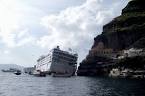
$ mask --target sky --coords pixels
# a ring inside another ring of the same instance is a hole
[[[75,52],[79,54],[78,63],[82,61],[88,53],[94,41],[94,37],[101,34],[103,25],[104,25],[111,21],[112,19],[121,14],[121,10],[127,5],[128,0],[0,0],[0,64],[16,64],[24,66],[33,66],[37,63],[36,61],[41,55],[45,55],[53,48],[59,45],[62,50],[67,50],[70,48]]]

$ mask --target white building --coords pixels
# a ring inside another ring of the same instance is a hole
[[[78,55],[74,53],[72,53],[65,51],[59,49],[59,46],[56,47],[58,48],[54,48],[54,49],[50,51],[48,55],[42,56],[37,60],[36,70],[42,71],[43,72],[56,73],[60,73],[64,74],[65,73],[69,73],[74,74],[76,70],[77,62]]]
[[[128,50],[124,50],[124,53],[126,57],[132,57],[137,56],[141,56],[143,52],[143,49],[138,49],[132,48]]]

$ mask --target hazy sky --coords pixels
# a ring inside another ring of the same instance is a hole
[[[11,64],[9,63],[17,64],[25,66],[32,66],[36,64],[36,60],[42,55],[46,55],[49,51],[51,49],[58,45],[59,45],[61,49],[66,50],[69,48],[71,48],[76,51],[79,55],[79,62],[85,57],[92,45],[94,37],[102,32],[102,26],[110,21],[121,13],[121,9],[126,6],[128,0],[0,0],[0,64]]]

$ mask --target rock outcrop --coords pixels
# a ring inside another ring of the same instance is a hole
[[[86,75],[88,76],[90,74],[97,74],[96,72],[96,66],[98,66],[98,62],[98,57],[95,54],[97,53],[92,53],[94,49],[98,47],[100,42],[104,44],[103,45],[104,49],[109,49],[118,50],[116,51],[127,49],[132,47],[137,48],[145,48],[145,0],[133,0],[128,3],[128,4],[122,11],[122,12],[121,16],[115,18],[109,23],[103,26],[103,33],[94,38],[94,43],[91,50],[90,51],[85,60],[82,61],[78,69],[78,75]],[[103,60],[104,61],[106,62],[107,61]],[[102,62],[103,61],[99,61],[100,62]],[[94,69],[95,71],[93,71]]]

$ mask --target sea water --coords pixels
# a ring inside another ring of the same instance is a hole
[[[46,77],[37,77],[30,75],[24,74],[20,75],[16,75],[12,73],[0,73],[0,96],[145,96],[145,84],[144,80],[136,79],[121,79],[117,78],[99,77],[84,77],[74,76],[69,78],[55,77],[48,76]]]

